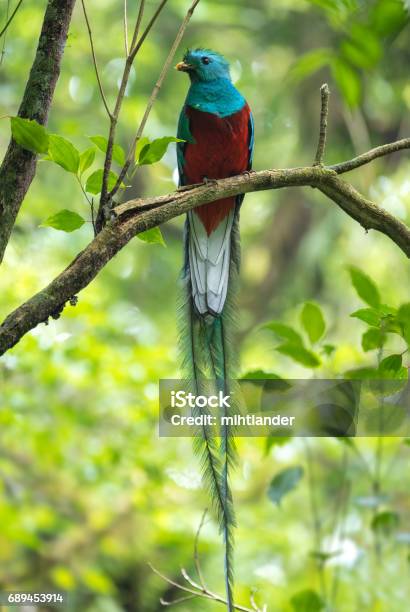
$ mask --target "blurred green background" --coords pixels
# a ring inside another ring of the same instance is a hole
[[[182,567],[193,570],[193,541],[206,501],[190,439],[158,439],[157,432],[158,379],[178,377],[176,309],[184,219],[175,219],[162,228],[167,247],[133,240],[80,295],[77,307],[67,307],[62,317],[29,333],[0,362],[0,590],[64,589],[71,593],[70,609],[91,612],[153,612],[162,609],[158,597],[175,598],[180,595],[152,573],[147,562],[174,579]],[[238,520],[236,535],[236,589],[238,602],[248,606],[250,589],[258,588],[257,599],[273,611],[321,610],[325,594],[335,611],[403,611],[409,599],[410,507],[408,466],[410,447],[393,437],[383,441],[381,467],[375,491],[378,441],[359,439],[356,450],[330,439],[267,444],[265,439],[241,439],[234,488]],[[253,108],[256,130],[255,169],[312,164],[317,143],[321,83],[328,81],[331,93],[326,164],[341,161],[369,148],[410,135],[410,49],[409,4],[400,0],[214,0],[201,0],[177,57],[189,46],[207,46],[222,52],[231,62],[233,80]],[[323,309],[327,324],[326,342],[335,346],[314,375],[333,378],[352,368],[374,366],[378,355],[361,347],[362,322],[348,315],[363,305],[351,285],[346,266],[355,265],[375,280],[385,302],[395,307],[409,299],[410,269],[403,253],[383,235],[365,230],[313,189],[288,189],[247,195],[241,214],[243,255],[238,320],[242,372],[261,369],[292,378],[313,376],[303,365],[275,351],[275,338],[260,325],[272,319],[297,326],[302,303],[314,299]],[[44,160],[24,202],[0,275],[0,319],[55,277],[92,238],[90,222],[72,235],[39,226],[43,220],[64,207],[88,216],[88,208],[72,176]],[[97,88],[81,6],[77,2],[48,129],[70,139],[82,150],[91,145],[87,136],[108,134],[107,122]],[[171,0],[137,58],[121,117],[118,142],[128,149],[152,88],[189,1]],[[0,75],[0,115],[16,114],[35,50],[46,1],[25,0],[8,33]],[[379,160],[347,176],[354,185],[399,218],[410,223],[410,158],[405,152]],[[114,101],[123,64],[122,0],[87,0],[99,65],[110,104]],[[173,71],[168,76],[144,132],[151,138],[173,134],[188,85],[186,77]],[[171,147],[161,163],[140,169],[125,196],[165,194],[175,188],[176,151]],[[199,541],[203,568],[211,589],[223,593],[222,548],[216,525],[208,521]],[[268,484],[279,471],[296,464],[304,467],[304,477],[278,507],[267,497]],[[222,607],[203,599],[179,604],[181,612],[214,610]],[[384,354],[401,353],[405,348],[399,337],[390,335]],[[9,121],[0,121],[0,149],[5,152],[10,135]],[[383,512],[389,514],[378,530],[373,518]],[[318,594],[299,599],[293,596],[308,589]],[[129,1],[130,24],[139,4]],[[147,1],[146,20],[157,2]],[[0,20],[5,21],[6,1],[2,0]],[[99,152],[93,169],[103,162]]]

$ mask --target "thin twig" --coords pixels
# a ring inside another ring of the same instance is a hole
[[[101,97],[108,116],[112,119],[112,114],[109,108],[103,88],[103,87],[99,72],[96,56],[93,39],[92,32],[86,9],[84,0],[81,0],[84,16],[88,32],[89,39],[92,56],[93,63],[96,76]]]
[[[170,601],[160,598],[160,601],[161,605],[166,606],[171,606],[194,599],[198,596],[194,595],[189,595],[184,597],[183,597]]]
[[[145,7],[145,0],[141,0],[137,18],[131,43],[130,51],[127,57],[114,110],[111,120],[106,153],[105,155],[100,202],[100,206],[97,217],[97,230],[102,229],[103,223],[103,207],[113,198],[112,194],[108,194],[108,179],[112,161],[112,155],[115,138],[116,128],[132,65],[139,50],[156,21],[168,0],[162,0],[162,1],[153,15],[137,43],[137,40],[142,20]]]
[[[6,41],[7,37],[7,31],[4,36],[1,53],[0,54],[0,66],[2,65],[4,56],[5,54]],[[10,0],[7,0],[6,15],[6,23],[8,22],[10,6]]]
[[[195,582],[184,568],[180,569],[183,577],[191,587],[187,587],[169,578],[154,568],[150,563],[148,564],[152,571],[170,585],[180,590],[189,594],[187,597],[183,597],[170,601],[160,598],[160,603],[165,606],[170,606],[198,597],[203,597],[217,602],[226,605],[227,601],[207,588],[202,573],[200,566],[198,552],[198,541],[207,513],[206,509],[201,518],[196,534],[194,546],[194,556],[196,567],[201,585]],[[238,605],[234,605],[234,608],[243,612],[261,612],[255,601],[252,592],[250,599],[252,609]],[[266,612],[266,605],[264,609]]]
[[[192,587],[201,591],[206,591],[207,589],[202,587],[202,586],[195,582],[189,575],[187,571],[183,568],[181,568],[181,574],[183,577]]]
[[[105,157],[100,201],[100,205],[97,217],[97,230],[101,230],[103,223],[103,212],[104,206],[110,202],[112,198],[111,194],[108,194],[108,179],[112,161],[112,155],[115,139],[116,128],[132,66],[137,53],[145,39],[168,0],[163,0],[157,9],[154,14],[137,44],[135,45],[139,30],[144,10],[145,0],[141,1],[133,36],[131,43],[131,50],[126,60],[119,90],[114,110],[110,122],[110,127],[106,152]]]
[[[128,38],[128,28],[127,7],[127,0],[124,0],[123,19],[124,38],[125,52],[125,57],[128,57],[129,53]]]
[[[94,234],[94,238],[96,235],[95,215],[94,204],[94,199],[92,198],[90,199],[87,193],[84,188],[80,179],[77,175],[76,177],[77,181],[80,187],[82,192],[90,207],[91,215],[91,221],[93,229]]]
[[[189,593],[191,595],[211,600],[226,606],[227,602],[224,598],[214,593],[207,590],[200,590],[198,591],[186,586],[181,584],[166,576],[160,572],[150,563],[147,564],[153,572],[159,577],[167,583],[183,592]],[[236,604],[234,604],[234,608],[240,612],[254,612],[252,609],[247,607]],[[164,604],[168,606],[173,605],[181,599],[170,602],[167,602]]]
[[[321,94],[321,102],[320,125],[319,138],[318,143],[317,150],[313,166],[323,166],[323,161],[326,143],[327,131],[328,115],[329,89],[328,85],[326,83],[322,85],[320,90]]]
[[[131,62],[133,62],[138,52],[145,40],[156,21],[168,1],[169,0],[162,0],[155,12],[148,23],[137,44],[136,41],[143,12],[145,3],[145,0],[141,0],[141,5],[136,27],[134,34],[130,52]]]
[[[200,564],[198,547],[199,543],[199,539],[202,528],[204,526],[205,520],[208,511],[209,510],[205,509],[201,518],[201,520],[196,533],[194,544],[194,560],[199,580],[201,585],[203,589],[206,589],[206,584],[202,572]]]
[[[255,596],[256,591],[255,589],[251,591],[250,597],[250,601],[252,608],[255,612],[260,612],[260,610],[257,604],[256,605]]]
[[[5,18],[7,19],[6,23],[3,28],[0,32],[0,39],[7,30],[13,20],[23,1],[24,0],[19,0],[14,10],[10,16],[11,17]],[[9,3],[8,2],[7,13],[8,14],[9,7]]]
[[[194,11],[200,0],[194,0],[185,17],[180,27],[173,44],[149,99],[142,119],[136,135],[129,151],[127,159],[125,164],[121,171],[116,183],[109,195],[110,198],[113,198],[119,189],[123,181],[134,158],[136,145],[142,134],[152,108],[160,90],[163,82],[168,72],[182,38]]]
[[[132,41],[131,40],[130,52],[132,52],[137,40],[138,35],[145,7],[145,0],[140,0],[140,3],[139,10],[134,30]]]
[[[328,168],[334,170],[338,175],[355,169],[367,164],[377,158],[399,151],[410,148],[410,138],[405,138],[394,142],[376,147],[350,160],[329,166]]]

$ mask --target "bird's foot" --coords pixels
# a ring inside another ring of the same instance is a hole
[[[250,178],[252,174],[254,174],[256,171],[252,169],[248,169],[250,170],[246,170],[241,173],[243,175],[247,177],[248,178]]]
[[[216,185],[218,181],[216,180],[218,179],[212,179],[205,176],[203,178],[203,184],[207,186],[210,185]]]
[[[177,190],[178,192],[182,192],[197,188],[197,187],[202,186],[203,183],[194,183],[194,184],[179,186]]]

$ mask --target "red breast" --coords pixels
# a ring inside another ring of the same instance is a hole
[[[200,111],[188,106],[185,111],[189,118],[190,128],[195,144],[188,143],[185,148],[184,174],[186,178],[186,184],[198,183],[203,181],[204,177],[211,179],[219,179],[237,175],[247,170],[249,165],[249,124],[250,110],[247,104],[241,110],[234,114],[224,118],[213,114]],[[235,205],[235,197],[230,197],[211,203],[203,205],[195,210],[206,229],[209,236],[212,232]]]

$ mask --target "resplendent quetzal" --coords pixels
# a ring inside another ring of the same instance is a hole
[[[227,393],[230,379],[235,375],[235,352],[230,341],[230,329],[234,318],[232,306],[240,258],[239,231],[239,211],[244,195],[226,198],[201,206],[188,212],[185,229],[185,260],[183,274],[185,294],[181,316],[182,348],[185,369],[197,395],[204,390],[204,380],[212,380]],[[251,169],[254,137],[252,114],[246,101],[232,83],[228,63],[224,57],[209,49],[188,50],[176,69],[187,73],[190,79],[190,88],[179,119],[178,137],[184,140],[177,145],[179,177],[181,186],[234,176]],[[234,610],[232,593],[233,575],[232,567],[234,514],[229,482],[229,468],[235,461],[234,436],[227,425],[221,428],[219,445],[207,426],[203,426],[195,440],[202,462],[205,482],[210,491],[225,543],[225,566],[227,607],[230,612]]]

